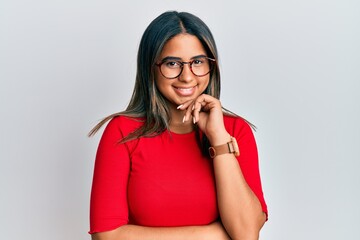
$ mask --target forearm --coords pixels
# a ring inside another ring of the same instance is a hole
[[[185,239],[190,240],[228,240],[230,239],[220,222],[215,222],[209,225],[199,226],[171,227],[146,227],[135,225],[125,225],[111,231],[96,233],[92,235],[92,240],[136,240],[140,239],[145,240],[181,240]]]
[[[239,239],[243,240],[254,239],[258,239],[259,232],[265,221],[265,215],[262,211],[261,204],[246,182],[244,178],[236,158],[233,154],[224,154],[215,157],[213,161],[216,181],[218,205],[222,222],[225,228],[233,240],[234,239]]]
[[[241,170],[239,163],[234,154],[221,154],[215,156],[213,160],[215,179],[216,183],[218,206],[222,222],[231,239],[236,240],[249,240],[258,239],[259,232],[265,221],[266,217],[262,211],[262,207],[257,197],[253,192],[247,183]],[[220,146],[229,142],[230,136],[225,126],[223,112],[220,101],[206,94],[202,94],[194,100],[186,102],[179,106],[178,109],[186,111],[184,119],[185,123],[192,115],[193,121],[206,136],[209,141],[211,146]],[[254,142],[250,135],[246,135],[251,138],[245,139],[245,143],[239,147],[246,145],[247,140]],[[257,156],[254,155],[247,160],[253,161],[257,160]],[[251,151],[257,151],[253,144]],[[256,172],[246,172],[246,174],[256,174]],[[247,134],[251,134],[251,129],[249,129]],[[255,168],[249,171],[257,171]]]

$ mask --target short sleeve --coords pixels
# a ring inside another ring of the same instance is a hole
[[[90,234],[98,232],[113,230],[128,223],[127,185],[130,168],[130,162],[129,151],[126,144],[120,144],[119,142],[123,137],[120,127],[119,118],[115,118],[108,123],[100,140],[96,156],[91,193],[90,206]]]
[[[263,212],[264,212],[268,215],[267,205],[266,204],[262,188],[259,166],[258,154],[256,142],[251,128],[247,122],[240,118],[237,118],[234,122],[233,131],[233,135],[237,140],[240,152],[240,156],[237,158],[244,177],[249,186],[257,197],[262,207]]]

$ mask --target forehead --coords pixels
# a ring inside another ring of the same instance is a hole
[[[179,34],[174,37],[167,42],[161,52],[160,57],[163,58],[170,56],[177,57],[184,59],[189,59],[195,56],[202,55],[206,55],[206,52],[201,42],[200,41],[196,36],[188,34]]]

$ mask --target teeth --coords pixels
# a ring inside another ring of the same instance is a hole
[[[194,90],[194,88],[197,86],[192,86],[194,87],[183,88],[185,87],[175,87],[179,94],[186,96],[188,96],[192,94],[193,94]]]
[[[194,88],[192,87],[188,88],[178,88],[176,89],[183,90],[190,90]]]
[[[191,92],[193,88],[179,88],[177,89],[183,92]]]

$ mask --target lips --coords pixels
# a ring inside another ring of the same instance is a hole
[[[175,90],[178,95],[184,96],[188,96],[192,95],[195,91],[196,86],[192,86],[194,87],[174,87]]]

